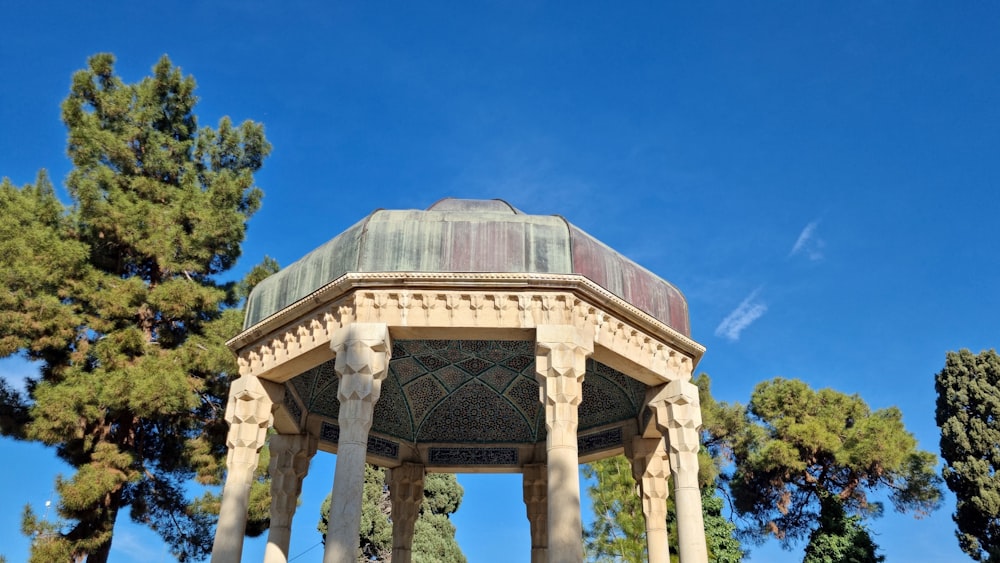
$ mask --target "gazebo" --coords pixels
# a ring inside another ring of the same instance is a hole
[[[649,562],[668,563],[666,505],[668,476],[673,478],[681,562],[705,563],[707,558],[697,474],[701,417],[697,388],[689,381],[704,348],[690,338],[687,302],[675,288],[558,216],[527,215],[501,200],[444,199],[425,210],[377,210],[330,241],[259,284],[248,298],[245,329],[227,344],[237,354],[240,377],[232,383],[225,417],[229,424],[227,474],[212,557],[214,563],[240,563],[250,482],[270,427],[272,487],[271,521],[265,563],[286,563],[293,512],[312,456],[319,450],[337,454],[324,563],[354,563],[358,546],[365,462],[389,468],[394,563],[408,563],[426,472],[522,473],[527,517],[531,527],[531,563],[583,561],[579,464],[622,453],[630,459],[646,519]]]

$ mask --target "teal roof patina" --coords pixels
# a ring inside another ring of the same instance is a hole
[[[426,210],[377,210],[339,235],[257,285],[248,299],[245,328],[250,327],[348,273],[419,272],[469,272],[579,274],[681,333],[690,337],[687,303],[682,294],[672,285],[613,250],[559,216],[527,215],[501,200],[472,200],[447,198],[436,203]]]

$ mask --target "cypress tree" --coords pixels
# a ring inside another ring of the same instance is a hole
[[[957,526],[956,534],[961,548],[975,561],[1000,562],[1000,448],[1000,356],[993,350],[983,351],[977,354],[964,350],[947,353],[945,367],[936,376],[937,403],[936,408],[936,421],[941,430],[940,447],[945,464],[942,472],[946,485],[956,496],[957,503],[953,518]]]
[[[860,516],[847,514],[839,499],[835,495],[823,494],[820,498],[820,511],[819,526],[811,533],[805,552],[803,563],[882,563],[886,557],[877,554],[878,547],[874,542],[869,532],[861,522]]]
[[[415,525],[412,547],[412,558],[415,563],[465,563],[466,559],[455,538],[455,528],[449,516],[458,510],[464,491],[453,474],[439,473],[425,474],[424,497]],[[381,561],[391,561],[392,543],[391,504],[389,487],[387,483],[385,470],[369,464],[365,468],[358,562]],[[331,498],[329,494],[322,504],[317,528],[325,540],[328,527]]]
[[[216,277],[230,269],[239,257],[247,221],[259,207],[261,196],[253,177],[270,150],[261,125],[249,121],[235,127],[226,117],[214,128],[197,126],[195,83],[164,55],[143,80],[127,85],[115,74],[112,54],[97,54],[73,76],[70,94],[61,106],[73,168],[65,181],[73,205],[62,205],[44,173],[32,184],[18,188],[5,179],[0,186],[0,335],[0,356],[20,354],[41,364],[40,373],[28,381],[26,396],[5,385],[0,391],[0,432],[50,445],[76,472],[57,480],[59,522],[45,523],[26,508],[23,527],[34,536],[32,562],[83,561],[102,563],[108,559],[114,525],[123,508],[161,534],[181,561],[207,555],[214,517],[185,498],[184,487],[193,476],[206,485],[219,482],[226,427],[222,418],[228,381],[237,374],[234,360],[222,343],[241,328],[238,285],[220,283]]]

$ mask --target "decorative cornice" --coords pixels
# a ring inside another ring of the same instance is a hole
[[[355,322],[385,323],[392,330],[447,329],[496,329],[507,332],[508,339],[521,339],[516,330],[533,329],[542,324],[571,324],[593,335],[594,342],[622,358],[626,366],[665,380],[688,379],[705,348],[578,274],[415,273],[347,274],[241,333],[226,344],[237,353],[241,372],[280,382],[333,357],[329,344],[335,330]]]

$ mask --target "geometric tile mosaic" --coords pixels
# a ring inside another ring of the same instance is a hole
[[[579,454],[582,455],[614,448],[623,445],[622,427],[614,427],[586,435],[579,436],[577,440]]]
[[[448,340],[394,340],[388,376],[383,382],[380,398],[375,407],[372,431],[410,443],[498,444],[503,443],[537,443],[545,440],[544,411],[539,400],[539,390],[534,371],[534,341]],[[588,359],[579,412],[580,431],[637,417],[646,394],[646,385],[602,364]],[[339,410],[337,395],[337,377],[331,360],[288,381],[309,412],[336,420]]]
[[[367,452],[373,454],[392,459],[398,458],[399,450],[399,444],[390,440],[370,435],[367,444]],[[336,444],[339,443],[340,430],[337,425],[324,421],[321,426],[320,439],[327,442]]]

